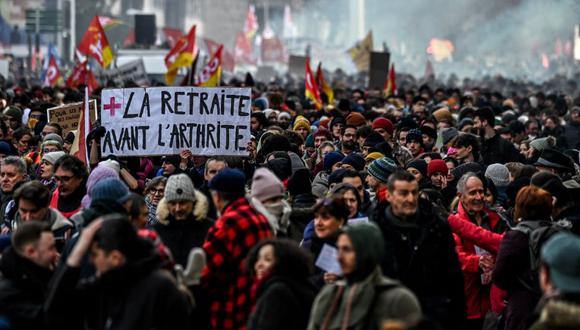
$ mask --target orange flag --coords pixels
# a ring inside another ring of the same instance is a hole
[[[318,85],[314,76],[311,71],[309,59],[306,59],[306,63],[305,68],[306,72],[305,83],[305,97],[313,102],[315,106],[318,110],[322,108],[322,102]]]
[[[317,69],[316,80],[320,88],[322,93],[326,94],[328,100],[328,104],[333,104],[334,102],[334,94],[333,90],[330,85],[326,81],[322,71],[321,65],[322,63],[320,62]]]
[[[198,86],[205,87],[214,87],[219,86],[221,80],[222,66],[222,57],[223,45],[220,46],[213,55],[200,74],[198,78]]]
[[[166,82],[168,85],[172,85],[177,74],[178,69],[182,67],[189,67],[192,65],[197,50],[195,37],[196,35],[196,26],[194,25],[186,36],[181,37],[165,57],[165,64],[168,70],[167,74],[165,76]]]
[[[78,47],[79,51],[97,60],[102,67],[108,67],[112,61],[113,57],[112,51],[110,47],[102,26],[99,20],[99,16],[94,16]]]
[[[394,64],[392,64],[389,71],[387,80],[385,83],[384,90],[383,90],[386,97],[388,97],[396,94],[396,88],[397,90],[396,81],[396,75],[395,71]]]

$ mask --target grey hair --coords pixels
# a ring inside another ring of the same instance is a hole
[[[12,165],[16,167],[19,173],[26,174],[27,172],[27,166],[25,162],[22,158],[15,156],[10,156],[3,159],[1,165],[4,166],[8,165]]]
[[[204,174],[207,174],[209,163],[213,161],[219,162],[223,162],[225,164],[225,168],[227,168],[229,167],[228,162],[225,157],[211,157],[206,160],[204,168]]]
[[[465,187],[467,182],[470,178],[474,177],[481,181],[481,180],[477,174],[473,172],[467,172],[458,180],[456,188],[457,188],[457,192],[461,193],[461,194],[465,193]]]

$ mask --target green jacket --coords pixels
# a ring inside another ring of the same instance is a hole
[[[379,266],[370,275],[362,281],[349,284],[343,280],[325,286],[319,294],[314,302],[308,327],[309,330],[328,329],[370,330],[381,329],[384,321],[393,319],[405,321],[412,321],[418,319],[421,315],[420,305],[413,293],[398,282],[383,276]],[[334,311],[330,309],[336,304]]]

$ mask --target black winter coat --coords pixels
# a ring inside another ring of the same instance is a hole
[[[17,255],[15,251],[10,247],[4,251],[0,264],[0,269],[3,277],[0,281],[0,315],[8,319],[12,329],[45,329],[49,328],[44,324],[44,319],[43,306],[45,299],[49,282],[53,272],[48,269],[41,267],[26,259]]]
[[[182,293],[178,291],[174,281],[168,273],[160,269],[161,260],[154,252],[153,245],[143,240],[144,248],[144,255],[136,258],[122,266],[107,272],[100,277],[79,283],[80,268],[73,268],[63,264],[57,271],[53,280],[45,307],[47,316],[51,322],[57,322],[61,325],[60,329],[89,329],[93,330],[106,329],[140,330],[151,329],[161,330],[190,329],[190,307]]]
[[[316,197],[312,194],[301,194],[294,196],[291,204],[292,210],[290,217],[290,225],[288,231],[288,237],[293,240],[297,242],[302,241],[303,237],[304,230],[310,221],[314,218],[314,214],[312,208],[316,202]]]
[[[192,219],[177,221],[170,218],[169,225],[157,224],[153,227],[159,235],[163,243],[168,247],[172,254],[176,263],[185,267],[190,250],[195,247],[202,247],[209,228],[213,226],[213,221],[208,219],[198,220]]]
[[[306,329],[310,315],[311,308],[317,291],[307,279],[301,282],[286,276],[275,276],[266,280],[258,289],[256,293],[257,305],[248,322],[247,330],[283,330]]]
[[[509,141],[502,139],[498,133],[495,136],[487,140],[482,143],[482,148],[481,152],[483,160],[483,164],[488,165],[496,163],[504,164],[510,162],[525,162],[522,156]]]
[[[463,278],[452,234],[443,214],[438,214],[428,201],[420,200],[419,205],[419,210],[414,219],[402,220],[394,216],[391,211],[391,207],[384,203],[380,203],[372,215],[371,220],[379,225],[384,237],[386,250],[381,265],[382,270],[385,276],[399,280],[416,295],[426,316],[440,323],[443,329],[456,329],[461,327],[466,315],[466,308],[463,287]]]

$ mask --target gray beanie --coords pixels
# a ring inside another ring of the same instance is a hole
[[[459,134],[459,132],[456,128],[452,127],[444,129],[440,132],[442,139],[443,146],[444,145],[448,144],[451,140]]]
[[[120,173],[120,169],[121,169],[119,162],[115,160],[111,159],[107,159],[100,162],[99,162],[98,166],[102,166],[107,167],[112,169],[118,174]]]
[[[534,139],[529,143],[531,148],[532,147],[540,152],[546,149],[552,148],[555,144],[555,138],[550,136],[547,137]]]
[[[195,190],[192,182],[188,175],[182,173],[170,176],[167,181],[165,189],[164,199],[168,202],[178,201],[182,200],[186,200],[194,202],[196,201]]]
[[[50,152],[43,155],[42,160],[46,160],[49,163],[53,165],[62,157],[66,155],[67,154],[63,151],[53,151],[55,152]]]
[[[504,164],[495,163],[488,166],[485,172],[485,177],[491,179],[496,187],[505,187],[510,183],[509,178],[510,174],[508,169]]]
[[[62,146],[64,142],[62,138],[62,137],[55,133],[49,133],[43,138],[43,142],[51,141],[55,141],[57,142]]]

